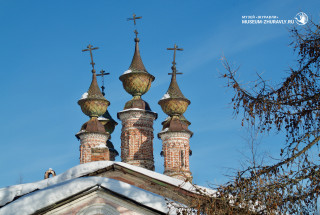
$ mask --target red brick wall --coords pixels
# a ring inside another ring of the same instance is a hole
[[[121,145],[121,160],[132,165],[143,167],[154,171],[153,143],[153,137],[154,139],[153,130],[153,122],[156,116],[155,113],[149,112],[142,110],[126,110],[118,113],[118,115],[122,122]]]
[[[164,174],[182,180],[192,180],[189,163],[189,155],[190,147],[189,145],[190,133],[186,132],[163,132],[159,134],[159,135],[163,142],[162,148],[163,152],[164,160]]]
[[[109,136],[105,134],[95,133],[82,132],[84,133],[79,134],[80,142],[80,164],[85,163],[93,161],[108,160],[110,160],[109,150],[106,146],[106,142],[108,137]]]
[[[110,156],[109,149],[107,148],[91,148],[91,161],[95,161],[110,160]]]

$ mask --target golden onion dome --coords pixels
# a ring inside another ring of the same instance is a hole
[[[160,99],[158,103],[166,114],[170,116],[179,116],[183,114],[186,110],[190,102],[182,93],[178,85],[176,78],[176,68],[173,64],[172,69],[172,75],[170,84],[167,93],[162,97],[164,98]]]
[[[139,38],[135,37],[135,50],[133,58],[130,66],[128,70],[123,73],[119,78],[122,81],[124,89],[135,98],[139,98],[149,90],[151,86],[151,83],[154,81],[155,77],[147,72],[141,58],[139,48]]]
[[[93,73],[92,77],[92,81],[88,91],[86,97],[82,98],[77,102],[80,106],[83,113],[90,117],[98,117],[102,115],[106,112],[107,108],[110,104],[110,103],[102,94],[98,85],[95,71],[93,68],[92,73]]]

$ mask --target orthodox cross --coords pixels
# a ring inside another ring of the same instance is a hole
[[[133,14],[133,18],[127,18],[127,21],[132,20],[134,21],[134,25],[136,25],[136,21],[137,19],[141,19],[142,17],[143,16],[137,17],[136,18],[136,14]]]
[[[104,88],[105,90],[104,83],[104,77],[105,75],[109,75],[111,73],[107,73],[103,70],[101,70],[99,75],[98,73],[96,76],[101,76],[102,78],[102,86],[101,87],[103,96],[105,96]]]
[[[176,74],[184,74],[182,73],[177,73],[176,70],[176,66],[175,68],[176,63],[175,61],[176,53],[177,49],[179,51],[183,51],[183,48],[177,48],[179,47],[175,44],[174,43],[174,48],[167,48],[167,50],[173,50],[174,52],[173,60],[172,64],[173,64],[172,70],[173,68],[173,73],[168,73],[169,75]]]
[[[92,50],[95,50],[99,48],[97,47],[93,47],[93,46],[89,44],[87,47],[87,49],[82,50],[82,52],[89,51],[90,51],[91,61],[91,63],[90,64],[92,65],[93,71],[94,69],[95,62],[94,64],[93,59]]]

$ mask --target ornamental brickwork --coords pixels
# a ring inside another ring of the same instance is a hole
[[[189,180],[187,181],[192,181],[192,176],[190,171],[189,160],[190,151],[189,140],[191,135],[190,132],[160,132],[159,135],[163,142],[162,151],[164,158],[164,174],[184,181]]]
[[[154,136],[153,131],[153,122],[156,118],[157,114],[149,111],[134,109],[128,109],[118,113],[118,118],[122,121],[121,144],[121,161],[129,164],[145,168],[150,170],[154,170],[153,144],[153,140]]]
[[[109,136],[108,134],[92,133],[84,132],[79,134],[78,135],[78,136],[80,140],[80,163],[86,163],[94,161],[110,160],[110,155],[108,147],[106,146],[106,142]]]
[[[148,92],[155,77],[147,71],[142,61],[139,48],[139,40],[137,30],[135,30],[135,49],[133,58],[128,70],[119,77],[126,92],[133,96],[131,100],[127,101],[123,111],[118,112],[118,119],[122,120],[121,143],[121,161],[133,165],[145,168],[150,170],[154,170],[153,142],[154,135],[153,122],[157,117],[157,113],[152,112],[148,103],[143,100],[141,96]],[[177,74],[183,74],[177,72],[175,59],[177,51],[183,51],[175,43],[174,48],[166,48],[174,51],[172,66],[171,81],[168,89],[166,93],[158,103],[162,109],[169,117],[162,123],[163,129],[157,136],[162,139],[163,145],[161,154],[164,156],[164,165],[165,169],[164,174],[185,181],[192,181],[192,176],[189,165],[189,157],[191,153],[189,141],[193,133],[187,128],[191,124],[183,115],[191,102],[182,93],[178,85],[176,77]],[[117,124],[112,118],[107,109],[110,103],[104,96],[104,85],[102,88],[102,94],[97,83],[97,76],[102,76],[107,75],[103,70],[97,75],[94,66],[92,51],[99,48],[88,45],[87,49],[82,51],[90,51],[92,70],[92,81],[88,91],[78,102],[84,114],[89,116],[90,120],[83,125],[80,131],[76,136],[80,141],[80,163],[84,163],[103,160],[110,160],[114,161],[118,153],[109,139]],[[133,18],[135,25],[135,14]]]

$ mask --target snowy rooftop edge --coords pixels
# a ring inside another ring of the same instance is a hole
[[[142,204],[155,209],[162,212],[166,213],[170,213],[166,203],[167,203],[164,197],[158,195],[144,190],[124,182],[108,178],[100,177],[83,177],[74,179],[37,191],[24,196],[18,199],[12,203],[0,208],[0,215],[17,214],[31,214],[35,212],[40,209],[44,208],[53,204],[57,202],[65,199],[71,196],[79,193],[84,190],[92,188],[96,186],[100,186],[120,194]]]
[[[38,189],[40,190],[66,181],[84,176],[101,169],[109,167],[113,165],[118,165],[140,173],[161,181],[191,192],[197,193],[196,188],[189,182],[185,182],[181,180],[170,177],[147,169],[140,167],[135,166],[125,163],[121,162],[107,161],[97,161],[78,165],[54,177],[31,183],[15,185],[3,188],[0,189],[0,207],[12,201],[15,197],[19,197],[34,191]],[[206,187],[205,192],[209,194],[214,194],[215,191]],[[203,187],[197,186],[199,188],[203,189]]]
[[[151,111],[138,108],[127,108],[129,109],[124,109],[124,110],[117,112],[120,113],[121,113],[134,110],[136,111],[140,111],[152,113],[157,114],[156,112]]]

